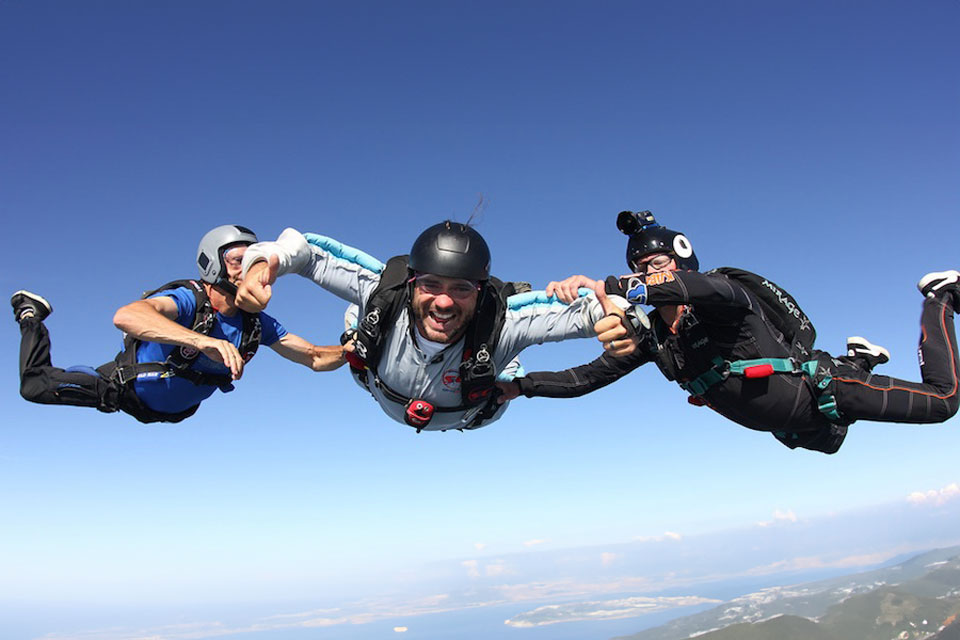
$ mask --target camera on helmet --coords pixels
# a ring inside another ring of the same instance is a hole
[[[617,228],[626,235],[636,235],[648,227],[659,226],[650,210],[636,212],[628,211],[622,211],[618,214],[617,223]]]

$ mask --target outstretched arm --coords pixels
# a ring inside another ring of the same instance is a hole
[[[287,333],[270,347],[277,353],[286,359],[306,366],[315,371],[331,371],[337,369],[345,363],[343,346],[322,346],[314,345],[301,337],[291,333]]]
[[[748,308],[752,307],[752,300],[743,287],[731,279],[719,274],[708,274],[691,271],[658,272],[647,276],[633,275],[607,279],[607,291],[624,295],[631,303],[657,306],[677,304],[691,304],[705,306],[722,306]]]
[[[235,345],[228,341],[210,337],[188,329],[175,321],[178,316],[177,303],[167,295],[158,297],[135,301],[117,310],[113,320],[116,327],[137,340],[195,348],[213,360],[222,363],[229,368],[233,379],[238,380],[243,373],[244,361]]]
[[[639,324],[650,326],[646,316],[639,308],[632,308],[623,297],[605,295],[602,282],[597,282],[583,276],[574,276],[562,282],[550,283],[555,296],[547,297],[544,292],[535,291],[511,296],[508,300],[509,306],[498,350],[498,358],[507,359],[512,358],[529,345],[575,338],[596,336],[604,343],[604,347],[612,356],[623,356],[633,351],[635,345],[628,339],[634,334],[623,327],[625,309],[629,309],[629,315]],[[594,283],[596,287],[594,294],[580,296],[589,283]],[[565,297],[577,295],[569,305],[560,300],[561,292]]]
[[[612,357],[606,353],[590,363],[562,371],[552,372],[532,372],[511,382],[497,384],[504,391],[504,400],[510,400],[521,394],[527,397],[542,397],[565,398],[579,397],[608,385],[626,375],[649,360],[638,351],[622,358]]]
[[[275,242],[260,242],[250,246],[244,255],[243,264],[244,279],[238,294],[238,305],[251,312],[262,310],[271,295],[270,288],[277,277],[291,273],[295,273],[309,279],[326,290],[351,303],[362,303],[377,285],[384,265],[378,260],[361,251],[327,237],[309,233],[303,234],[292,228],[284,230]],[[265,266],[275,258],[276,265]]]

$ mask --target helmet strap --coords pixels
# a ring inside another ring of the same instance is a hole
[[[216,282],[211,285],[212,286],[228,296],[236,296],[238,292],[237,286],[225,279],[221,278]]]

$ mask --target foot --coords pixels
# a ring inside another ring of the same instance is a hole
[[[16,321],[19,323],[27,319],[33,318],[41,321],[51,314],[53,310],[51,304],[42,297],[34,293],[25,290],[21,290],[14,293],[11,298],[11,304]]]
[[[960,306],[960,272],[953,270],[939,272],[933,272],[926,275],[918,282],[918,288],[925,297],[935,298],[941,295],[951,295],[953,306],[956,311]]]
[[[876,366],[888,362],[890,358],[890,354],[887,349],[871,343],[863,337],[855,336],[847,338],[847,360],[853,363],[860,368],[866,371],[871,371]]]

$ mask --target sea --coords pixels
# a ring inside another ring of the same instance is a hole
[[[206,638],[221,640],[485,640],[502,638],[508,640],[603,640],[628,635],[715,607],[718,603],[679,607],[628,618],[569,622],[522,628],[505,625],[506,620],[543,605],[559,603],[554,600],[547,602],[528,602],[471,608],[439,613],[381,618],[373,622],[309,628],[273,628],[274,616],[315,609],[316,603],[299,603],[233,606],[131,607],[32,607],[0,605],[0,639],[9,640],[202,640]],[[781,577],[727,581],[652,594],[662,596],[693,595],[724,601],[772,586],[805,582],[843,575],[841,571],[820,571],[793,575],[786,581]],[[637,593],[604,594],[603,600],[631,597]]]

